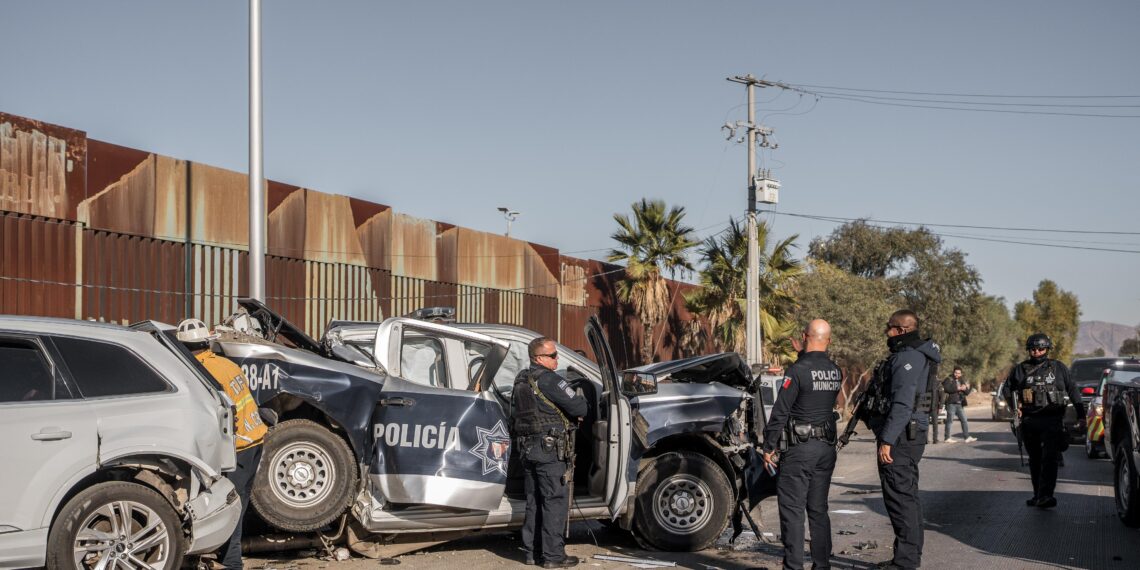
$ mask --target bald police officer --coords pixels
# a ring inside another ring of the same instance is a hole
[[[764,433],[763,460],[770,471],[777,468],[776,446],[782,434],[788,446],[778,459],[779,475],[777,485],[780,525],[784,549],[783,568],[803,569],[804,547],[804,513],[806,507],[811,539],[811,558],[815,569],[830,568],[831,532],[827,496],[836,460],[836,442],[837,434],[835,404],[842,382],[841,370],[827,355],[831,331],[827,321],[819,319],[810,322],[803,332],[804,349],[799,358],[788,370]]]
[[[526,506],[522,539],[527,565],[542,562],[543,568],[562,568],[578,565],[579,559],[565,554],[565,542],[563,534],[569,515],[568,493],[573,494],[572,474],[568,472],[568,460],[572,453],[573,429],[587,411],[587,402],[557,373],[558,355],[554,341],[546,337],[539,337],[529,343],[527,352],[532,365],[516,377],[512,393],[513,433],[523,463]]]

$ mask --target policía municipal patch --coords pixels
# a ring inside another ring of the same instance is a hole
[[[790,386],[792,382],[792,378],[786,376],[782,385],[782,389],[788,389]]]

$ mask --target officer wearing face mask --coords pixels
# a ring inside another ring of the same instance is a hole
[[[1063,425],[1063,417],[1067,406],[1066,395],[1073,404],[1079,418],[1086,414],[1077,388],[1064,364],[1047,356],[1053,345],[1050,338],[1042,333],[1035,333],[1025,340],[1029,358],[1014,367],[1004,385],[1003,396],[1021,420],[1021,434],[1028,456],[1034,495],[1026,501],[1026,505],[1046,509],[1056,506],[1055,490],[1059,455],[1067,446],[1067,437]]]
[[[941,361],[940,348],[929,338],[923,339],[919,333],[919,319],[914,311],[903,309],[892,314],[885,328],[890,355],[875,370],[868,392],[866,424],[876,433],[878,468],[885,506],[895,534],[893,559],[885,568],[920,568],[924,541],[922,506],[919,497],[919,464],[925,449],[935,391],[940,386],[936,374],[937,365]]]

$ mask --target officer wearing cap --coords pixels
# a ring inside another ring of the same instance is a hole
[[[249,388],[247,380],[240,367],[228,359],[209,350],[209,342],[217,337],[209,331],[204,323],[197,319],[185,319],[179,325],[175,337],[192,351],[196,359],[203,365],[232,401],[236,410],[234,419],[235,425],[236,469],[225,474],[234,486],[241,500],[243,517],[248,504],[250,493],[262,451],[262,444],[268,430],[261,419],[258,407]],[[219,548],[218,555],[220,561],[227,570],[239,570],[243,568],[241,552],[242,525],[239,518],[239,523],[226,543]]]
[[[569,499],[573,492],[572,474],[568,468],[568,461],[573,452],[573,430],[587,411],[587,402],[556,372],[558,355],[554,341],[546,337],[539,337],[529,343],[528,350],[531,366],[516,377],[512,393],[512,434],[523,463],[526,504],[522,541],[528,566],[540,561],[545,568],[562,568],[578,565],[578,557],[565,555],[565,530],[569,514]]]
[[[1029,458],[1030,471],[1034,494],[1025,505],[1046,509],[1054,507],[1058,504],[1054,494],[1056,484],[1058,460],[1062,451],[1067,447],[1067,437],[1063,425],[1063,417],[1067,407],[1066,396],[1076,409],[1077,417],[1084,417],[1085,411],[1076,385],[1064,364],[1047,356],[1053,345],[1050,338],[1041,332],[1027,337],[1025,345],[1030,357],[1014,367],[1004,385],[1003,396],[1021,420],[1021,436]]]
[[[806,508],[811,539],[811,556],[814,569],[830,568],[831,532],[827,497],[836,460],[836,442],[837,434],[835,404],[843,380],[839,366],[829,359],[826,351],[830,341],[830,326],[825,320],[818,319],[810,322],[803,332],[804,349],[799,358],[788,370],[764,433],[763,461],[770,472],[777,468],[776,442],[783,438],[787,446],[778,459],[779,476],[777,482],[780,527],[784,548],[783,568],[802,569],[804,554],[804,513]]]

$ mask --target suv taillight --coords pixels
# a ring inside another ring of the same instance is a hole
[[[227,407],[219,407],[219,426],[220,432],[228,438],[232,437],[235,423],[234,422],[234,418],[236,415],[236,406],[230,405]]]

